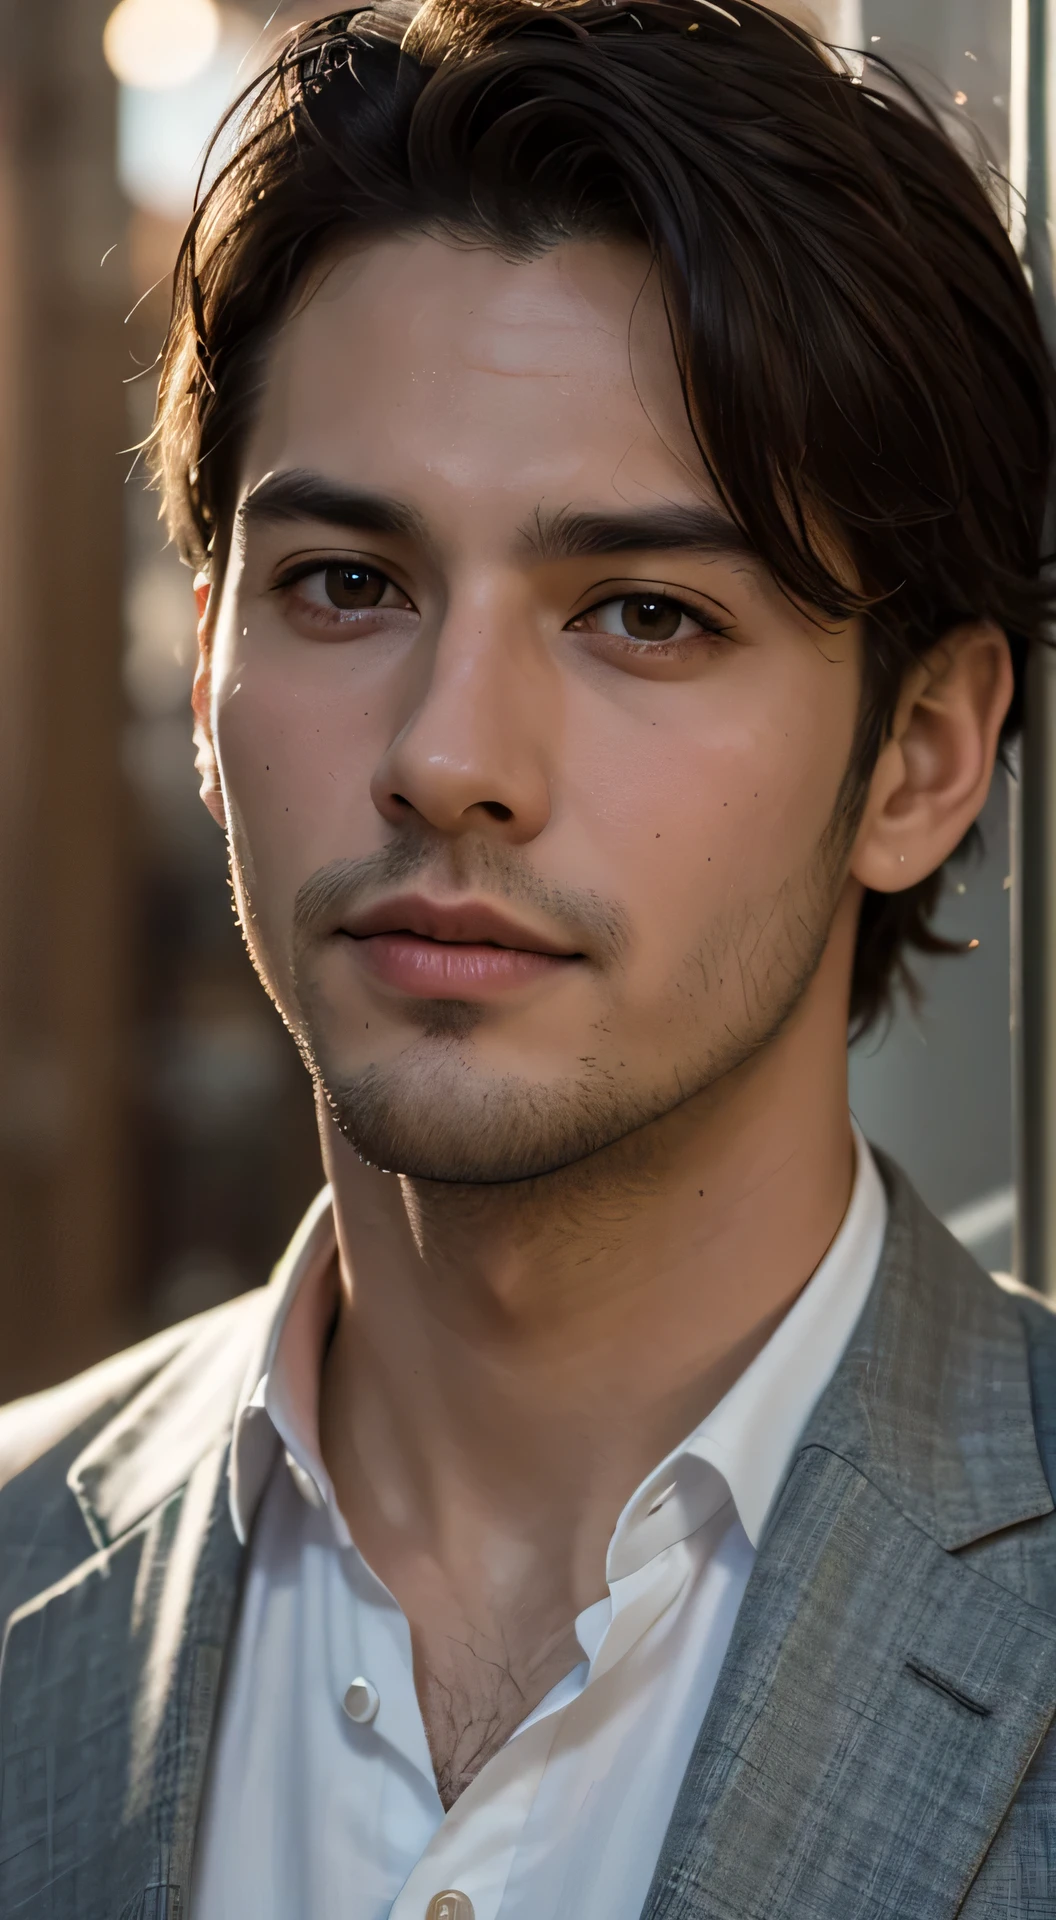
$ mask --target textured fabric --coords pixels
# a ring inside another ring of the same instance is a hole
[[[838,1372],[814,1414],[773,1517],[676,1807],[643,1920],[941,1920],[962,1912],[1034,1920],[1056,1913],[1055,1807],[1039,1815],[1035,1779],[1051,1780],[1056,1748],[1049,1732],[1056,1709],[1056,1517],[1034,1423],[1038,1347],[1053,1342],[1054,1318],[1041,1301],[1004,1292],[983,1274],[887,1164],[892,1202],[881,1274]],[[1004,1825],[1023,1837],[1009,1841],[1016,1875],[1031,1869],[1033,1890],[1000,1865]],[[1056,1375],[1044,1372],[1045,1425],[1053,1420]],[[1025,1774],[1023,1804],[1008,1812]]]
[[[409,1626],[397,1604],[357,1553],[335,1500],[317,1442],[321,1356],[334,1309],[334,1225],[325,1203],[316,1205],[291,1261],[263,1358],[250,1366],[236,1422],[232,1463],[233,1520],[246,1539],[265,1473],[271,1476],[257,1519],[203,1819],[195,1885],[194,1920],[284,1920],[293,1912],[333,1920],[419,1920],[434,1893],[455,1886],[471,1899],[477,1920],[524,1920],[568,1910],[580,1920],[636,1920],[752,1568],[761,1528],[803,1427],[839,1360],[875,1278],[886,1222],[886,1196],[868,1146],[857,1136],[857,1174],[849,1208],[825,1258],[765,1346],[720,1403],[644,1480],[627,1502],[608,1547],[608,1593],[575,1622],[583,1657],[490,1761],[444,1816],[415,1689]],[[371,1725],[356,1725],[341,1711],[344,1692],[358,1674],[370,1680],[381,1701]]]
[[[645,1920],[1053,1920],[1056,1904],[1056,1528],[1050,1484],[1056,1470],[1056,1330],[1043,1302],[995,1286],[927,1213],[902,1176],[882,1162],[890,1219],[878,1278],[844,1357],[813,1415],[767,1525],[710,1705],[694,1745],[644,1908]],[[0,1607],[6,1620],[0,1679],[0,1913],[23,1920],[188,1920],[190,1865],[222,1664],[236,1610],[242,1554],[227,1508],[227,1450],[242,1380],[274,1301],[265,1291],[191,1323],[59,1390],[0,1413]]]
[[[219,1675],[237,1598],[241,1553],[230,1526],[226,1486],[227,1437],[259,1303],[257,1296],[184,1324],[61,1388],[0,1412],[0,1609],[5,1623],[0,1671],[0,1915],[37,1920],[184,1920],[194,1835]],[[145,1510],[137,1509],[127,1475],[129,1459],[143,1456]],[[106,1477],[95,1476],[96,1440],[113,1431]],[[181,1457],[180,1443],[193,1412],[197,1447]],[[216,1384],[222,1354],[231,1373],[226,1398]],[[152,1475],[166,1464],[174,1480],[159,1490]]]

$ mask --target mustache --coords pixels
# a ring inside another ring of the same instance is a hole
[[[297,889],[293,909],[292,937],[295,959],[318,939],[332,934],[345,916],[362,902],[413,880],[431,880],[444,891],[469,891],[544,915],[567,938],[571,946],[605,967],[621,960],[629,940],[629,919],[623,906],[588,889],[568,889],[545,882],[515,850],[481,841],[440,847],[425,839],[399,839],[359,859],[338,858],[319,868]]]

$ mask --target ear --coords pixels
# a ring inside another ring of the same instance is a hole
[[[866,888],[882,892],[900,892],[933,873],[956,848],[981,811],[991,783],[1002,725],[1013,694],[1013,669],[1006,635],[988,621],[965,624],[951,631],[907,676],[890,731],[875,766],[851,857],[850,874]]]
[[[215,596],[206,575],[199,573],[194,580],[194,592],[198,613],[198,656],[192,690],[192,708],[194,719],[195,767],[201,778],[200,795],[203,802],[219,825],[226,828],[226,817],[211,727],[211,691],[212,641],[215,624]]]

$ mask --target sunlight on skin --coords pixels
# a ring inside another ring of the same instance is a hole
[[[859,632],[812,621],[743,550],[658,543],[583,551],[583,519],[715,511],[684,414],[655,278],[635,248],[579,242],[515,265],[488,252],[412,236],[336,262],[278,335],[244,466],[242,523],[219,600],[205,609],[196,700],[207,802],[230,830],[241,915],[256,966],[331,1096],[320,1115],[342,1249],[343,1306],[324,1377],[323,1447],[356,1540],[409,1613],[421,1671],[436,1672],[453,1640],[500,1643],[523,1681],[513,1724],[569,1664],[568,1622],[603,1589],[604,1546],[626,1494],[729,1386],[809,1277],[841,1221],[853,1172],[845,1080],[848,989],[860,889],[907,886],[942,862],[983,804],[1011,683],[1006,643],[992,628],[964,629],[909,680],[850,848],[829,832],[851,752],[860,692]],[[362,525],[320,502],[369,495]]]
[[[293,1025],[302,1019],[289,955],[294,893],[308,875],[341,858],[361,858],[420,825],[439,837],[427,888],[464,895],[458,869],[492,847],[552,893],[594,896],[628,923],[620,966],[556,965],[523,993],[490,998],[472,1036],[472,1074],[546,1090],[584,1081],[583,1060],[649,1110],[669,1108],[682,1084],[700,1083],[758,1038],[804,961],[787,924],[803,906],[850,751],[859,691],[854,635],[820,633],[746,556],[634,553],[541,561],[524,540],[538,513],[623,511],[700,503],[703,489],[652,285],[639,303],[643,265],[634,251],[570,246],[526,267],[423,241],[390,244],[334,271],[282,339],[246,470],[247,495],[272,475],[303,469],[401,501],[421,515],[429,539],[343,536],[320,522],[251,526],[243,565],[228,577],[213,690],[221,759],[252,863],[255,954]],[[373,1066],[389,1071],[389,1098],[419,1104],[424,1075],[434,1098],[477,1101],[459,1051],[420,1042],[420,1007],[374,983],[348,942],[331,941],[310,958],[321,1046],[333,1079]],[[320,600],[320,576],[277,595],[275,574],[292,561],[349,555],[390,573],[396,604],[335,624]],[[647,584],[683,597],[685,641],[664,647],[567,628],[609,594]],[[733,943],[756,948],[750,967],[738,966]]]

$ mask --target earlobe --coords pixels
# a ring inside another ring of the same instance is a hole
[[[206,576],[200,574],[195,577],[194,591],[198,614],[198,654],[191,699],[194,721],[195,767],[200,777],[200,798],[220,826],[226,828],[226,817],[211,727],[211,711],[212,644],[214,613],[210,584]]]
[[[850,872],[866,889],[895,893],[918,883],[940,867],[972,827],[987,798],[1004,722],[1015,686],[1007,636],[991,622],[976,622],[954,629],[908,674],[888,736],[877,760],[850,861]]]

